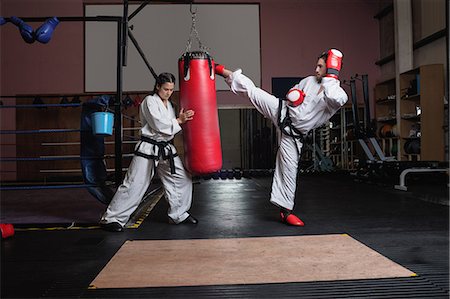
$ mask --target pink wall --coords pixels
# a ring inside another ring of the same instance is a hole
[[[378,0],[276,0],[245,1],[233,0],[227,1],[202,0],[194,2],[215,3],[260,3],[261,47],[262,79],[261,86],[270,91],[272,77],[304,76],[313,73],[317,55],[331,47],[339,48],[345,53],[344,64],[341,78],[347,79],[356,73],[368,73],[372,87],[379,75],[379,71],[374,62],[379,58],[378,23],[373,17],[378,9]],[[1,45],[1,94],[51,93],[69,93],[82,92],[84,76],[83,67],[83,24],[79,22],[63,22],[56,28],[58,32],[49,44],[44,45],[39,43],[29,44],[23,42],[14,25],[8,24],[0,27]],[[110,3],[115,1],[73,0],[1,0],[1,12],[3,16],[37,17],[42,16],[81,16],[83,12],[83,3]],[[36,28],[41,24],[34,22],[31,26]]]
[[[377,6],[375,2],[350,0],[336,1],[293,1],[266,1],[261,4],[261,31],[263,78],[262,87],[269,88],[271,84],[271,77],[296,76],[302,76],[313,74],[318,55],[331,47],[339,48],[344,54],[344,63],[341,75],[341,79],[348,79],[356,73],[362,74],[367,73],[372,81],[379,77],[378,69],[374,63],[379,58],[378,27],[377,21],[373,17],[376,13]]]
[[[229,1],[199,0],[198,3],[260,3],[260,10],[262,81],[260,85],[264,89],[271,91],[271,83],[272,77],[301,77],[313,74],[318,55],[331,47],[336,47],[344,53],[344,63],[341,75],[341,79],[348,79],[356,74],[368,74],[371,88],[380,77],[379,68],[374,64],[379,58],[379,40],[378,23],[374,16],[379,10],[379,0],[274,0],[246,1],[233,0]],[[362,100],[362,94],[357,98]]]

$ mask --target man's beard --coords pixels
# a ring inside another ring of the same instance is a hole
[[[319,85],[322,81],[322,76],[316,76],[317,83],[319,83]]]

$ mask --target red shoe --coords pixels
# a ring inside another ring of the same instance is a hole
[[[292,214],[292,211],[286,210],[282,210],[280,211],[281,221],[284,223],[294,226],[304,226],[304,222],[299,218],[296,215]]]

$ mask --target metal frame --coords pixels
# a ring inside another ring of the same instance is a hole
[[[120,184],[122,180],[122,131],[121,108],[121,100],[123,93],[123,55],[126,44],[124,44],[122,30],[125,23],[123,17],[111,16],[98,16],[94,17],[57,17],[62,22],[116,22],[117,24],[117,70],[115,105],[114,113],[115,117],[114,127],[115,129],[115,180],[116,184]],[[20,18],[27,22],[41,22],[46,20],[50,17],[32,17],[28,18]],[[9,18],[4,18],[8,21],[9,21]]]
[[[62,22],[117,22],[117,67],[116,90],[114,106],[114,113],[115,119],[114,123],[115,135],[115,182],[118,186],[122,181],[122,121],[121,112],[121,101],[123,94],[123,67],[127,66],[127,49],[128,45],[127,40],[127,36],[129,37],[141,56],[152,75],[156,79],[157,75],[151,66],[133,35],[127,23],[138,14],[150,1],[145,1],[133,12],[128,17],[128,0],[123,1],[124,8],[122,17],[112,16],[80,17],[57,17]],[[50,17],[27,17],[21,19],[27,22],[42,22],[48,19]],[[4,19],[9,21],[9,17]]]
[[[436,172],[447,172],[450,170],[447,168],[434,168],[423,167],[419,168],[409,168],[402,171],[399,178],[400,180],[399,185],[394,185],[394,189],[405,191],[409,190],[408,189],[406,185],[406,175],[410,173],[417,173]]]

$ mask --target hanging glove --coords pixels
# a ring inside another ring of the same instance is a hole
[[[47,19],[44,24],[43,24],[36,30],[35,35],[35,39],[40,42],[45,44],[49,42],[56,27],[59,23],[59,21],[56,17],[52,17],[52,18]]]
[[[26,24],[23,20],[15,16],[12,16],[10,19],[13,24],[17,26],[21,35],[25,42],[32,44],[35,40],[33,29],[30,25]]]

